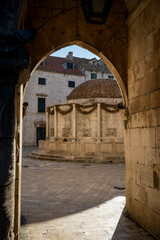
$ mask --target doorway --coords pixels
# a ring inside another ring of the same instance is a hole
[[[37,127],[36,130],[36,143],[38,147],[38,141],[41,140],[45,140],[46,138],[46,128],[44,127]]]

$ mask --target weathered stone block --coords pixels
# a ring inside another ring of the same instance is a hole
[[[134,82],[135,80],[134,76],[135,77],[134,75],[133,68],[129,68],[128,71],[128,85]]]
[[[139,129],[130,129],[130,142],[131,146],[139,146],[141,142],[141,130]]]
[[[143,94],[144,94],[154,91],[156,88],[156,72],[151,72],[147,74],[146,73],[145,78],[142,78],[141,81],[141,89],[140,93]]]
[[[144,153],[144,147],[138,146],[131,146],[130,149],[131,162],[134,163],[144,164],[143,165],[145,164]]]
[[[144,59],[144,58],[146,54],[145,51],[146,53],[145,49],[146,51],[145,46],[145,39],[142,38],[142,34],[141,36],[142,40],[140,41],[139,46],[140,48],[139,53],[139,57],[140,59]]]
[[[135,47],[132,51],[131,57],[131,61],[133,65],[137,63],[139,59],[140,51],[140,46],[139,45]]]
[[[143,220],[142,225],[143,226],[146,228],[150,229],[151,233],[155,234],[153,235],[157,237],[157,239],[159,239],[160,233],[160,227],[159,229],[160,223],[160,214],[158,213],[157,213],[149,208],[146,208],[146,211],[147,215],[145,219]]]
[[[157,111],[157,125],[160,126],[160,108],[158,108]]]
[[[135,178],[135,166],[134,168],[135,165],[134,164],[130,164],[126,163],[126,173],[125,174],[126,180],[133,179]]]
[[[146,216],[146,206],[142,203],[135,199],[134,200],[134,196],[133,195],[132,207],[133,205],[132,211],[132,215],[136,221],[138,221],[141,225],[143,221],[143,217],[144,219]]]
[[[145,59],[145,73],[151,72],[153,69],[153,53],[152,52],[146,56]]]
[[[140,106],[139,107],[140,111],[142,111],[146,110],[150,108],[150,95],[148,94],[146,95],[144,95],[140,97]]]
[[[155,147],[155,142],[156,144],[155,140],[156,132],[154,127],[150,128],[145,128],[141,129],[141,146],[154,147]]]
[[[155,17],[155,30],[158,30],[160,26],[160,12],[158,12]]]
[[[127,204],[129,208],[130,208],[132,204],[132,200],[133,188],[133,178],[125,178],[125,182],[126,194],[126,206]]]
[[[159,57],[160,57],[159,54],[160,56],[159,48],[156,48],[153,52],[153,70],[156,70],[160,64]]]
[[[131,116],[130,125],[131,128],[135,128],[146,127],[147,125],[147,114],[145,110],[144,112],[142,112],[136,113]]]
[[[141,35],[141,39],[144,39],[148,34],[148,17],[149,13],[147,8],[145,8],[140,14],[139,16],[140,28]]]
[[[129,129],[125,129],[124,132],[124,145],[127,146],[131,143],[129,142],[130,140],[129,141],[130,137],[129,139],[130,131]]]
[[[149,187],[154,188],[153,175],[153,167],[148,167],[138,164],[136,166],[136,182],[138,185],[145,186]]]
[[[156,130],[156,147],[159,148],[160,148],[160,127],[157,127]]]
[[[156,190],[158,189],[147,188],[147,206],[154,211],[159,214],[160,214],[160,200],[159,202],[160,196],[160,191]]]
[[[0,187],[3,187],[4,185],[8,185],[12,183],[14,178],[15,172],[14,166],[15,164],[15,159],[14,154],[15,148],[14,143],[14,139],[10,138],[0,138],[0,150],[1,148],[0,161],[1,165],[0,172]]]
[[[150,106],[151,108],[155,108],[160,107],[160,89],[155,91],[151,93],[150,94]]]
[[[131,109],[129,109],[131,114],[135,113],[140,111],[140,98],[137,98],[132,100],[131,99],[129,107]]]
[[[134,82],[129,85],[129,100],[133,99],[139,96],[140,94],[140,81],[138,80]]]
[[[132,40],[135,36],[139,34],[140,29],[140,25],[139,18],[136,18],[132,24],[131,26],[130,24],[129,33],[129,39],[131,39]]]
[[[147,196],[146,189],[145,187],[134,184],[133,185],[133,189],[134,197],[133,195],[134,199],[135,199],[145,205],[146,205],[147,200]]]
[[[146,54],[148,54],[152,52],[153,50],[153,33],[150,33],[146,38]]]
[[[157,75],[156,74],[157,84],[157,88],[160,88],[160,68],[159,68],[156,73]]]
[[[153,127],[157,126],[157,111],[154,109],[150,109],[152,110],[147,111],[147,126],[149,127]]]
[[[158,149],[149,147],[145,147],[144,150],[144,157],[145,165],[151,167],[153,167],[153,164],[157,164],[159,162],[159,158]]]
[[[153,37],[153,47],[155,48],[160,47],[160,27],[159,25],[159,29],[156,30]]]
[[[130,152],[131,147],[129,146],[125,146],[125,161],[129,164],[131,165],[132,164],[131,151]]]

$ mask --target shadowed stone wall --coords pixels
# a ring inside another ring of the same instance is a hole
[[[139,223],[151,232],[159,236],[160,236],[160,170],[160,88],[160,1],[152,0],[154,1],[143,1],[139,8],[128,18],[128,86],[129,108],[129,114],[128,128],[125,132],[126,171],[126,187],[127,209],[133,218]]]

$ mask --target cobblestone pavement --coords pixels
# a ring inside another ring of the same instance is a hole
[[[123,189],[124,185],[124,164],[102,164],[66,163],[32,160],[23,155],[22,186],[22,222],[20,240],[79,240],[149,240],[154,239],[150,234],[145,231],[126,216],[124,209],[125,203],[125,193]]]

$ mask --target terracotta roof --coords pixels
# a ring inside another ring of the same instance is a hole
[[[37,69],[39,70],[55,72],[67,74],[79,75],[83,76],[84,75],[77,67],[74,69],[65,69],[62,64],[68,61],[66,58],[63,58],[50,56],[45,59],[45,64],[44,66],[40,65],[39,66]]]
[[[112,74],[109,69],[108,69],[106,65],[102,66],[98,65],[94,65],[89,62],[93,59],[89,59],[83,58],[73,57],[73,61],[80,67],[81,67],[85,70],[98,72],[102,72],[110,74]]]
[[[90,80],[81,84],[77,87],[68,95],[67,100],[79,99],[94,98],[121,98],[121,94],[117,83],[116,80],[110,79],[96,79],[94,80]]]

